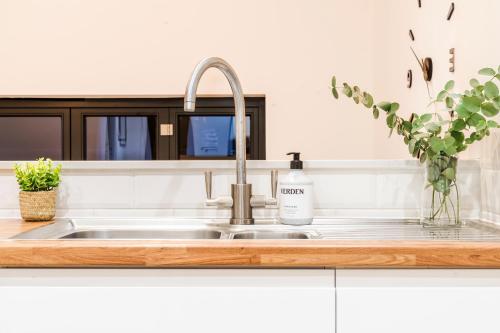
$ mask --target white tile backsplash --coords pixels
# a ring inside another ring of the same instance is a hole
[[[77,209],[100,208],[133,208],[133,196],[134,192],[133,175],[87,174],[83,173],[80,175],[73,174],[69,175],[63,175],[63,180],[58,190],[58,208]]]
[[[500,130],[492,131],[491,135],[482,142],[481,159],[481,183],[482,201],[481,205],[483,218],[500,224]]]
[[[173,162],[63,162],[63,181],[59,190],[57,215],[63,217],[77,216],[82,217],[100,216],[105,217],[165,217],[172,216],[195,217],[230,217],[230,211],[204,207],[205,191],[203,171],[209,168],[213,171],[213,196],[230,194],[230,184],[234,182],[234,164],[226,161],[207,162],[203,161]],[[425,170],[415,161],[305,161],[306,172],[314,180],[316,215],[328,217],[363,217],[414,218],[418,217]],[[460,161],[461,190],[463,197],[463,216],[479,217],[481,213],[481,183],[479,161]],[[254,194],[271,195],[270,169],[278,168],[281,176],[288,172],[286,161],[248,161],[248,182],[252,184]],[[0,217],[18,217],[17,185],[8,164],[0,161]],[[500,171],[483,172],[483,185],[488,193],[498,193]],[[253,214],[257,217],[277,217],[277,209],[256,209]],[[485,216],[484,207],[499,207],[494,197],[483,203],[483,216]]]
[[[343,170],[335,173],[323,172],[325,173],[315,172],[309,173],[314,183],[314,205],[316,209],[336,209],[343,208],[347,209],[360,208],[375,208],[376,196],[376,175],[367,173],[366,171],[358,172],[351,172]]]

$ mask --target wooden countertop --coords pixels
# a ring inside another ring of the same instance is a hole
[[[332,267],[367,268],[500,268],[500,242],[426,241],[355,241],[319,240],[192,240],[185,241],[171,240],[21,240],[7,239],[17,234],[49,223],[28,223],[13,219],[0,220],[0,267],[170,267],[309,267],[313,268]]]

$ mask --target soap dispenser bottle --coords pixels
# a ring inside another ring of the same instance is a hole
[[[293,159],[290,163],[290,172],[285,177],[281,177],[279,182],[280,186],[279,213],[281,223],[292,225],[302,225],[311,224],[313,220],[313,183],[311,179],[303,173],[303,163],[300,159],[300,153],[296,152],[291,152],[286,155],[293,155]]]

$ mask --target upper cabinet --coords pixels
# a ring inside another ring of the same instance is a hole
[[[184,112],[182,98],[166,98],[162,99],[10,99],[0,100],[0,160],[30,160],[40,157],[48,157],[57,160],[130,160],[235,159],[234,103],[232,98],[198,98],[196,112]],[[247,97],[246,102],[246,115],[247,159],[265,159],[265,97]]]

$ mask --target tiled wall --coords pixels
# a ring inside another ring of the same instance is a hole
[[[499,223],[500,223],[500,135],[499,131],[495,131],[491,136],[486,139],[482,145],[481,172],[482,202],[482,206],[483,218]]]
[[[213,195],[227,195],[234,178],[234,163],[226,161],[208,162],[180,162],[64,162],[63,167],[63,181],[58,192],[58,216],[81,217],[85,216],[142,217],[180,216],[191,217],[199,216],[228,217],[231,211],[204,207],[205,193],[203,171],[209,169],[213,170]],[[419,208],[423,186],[423,168],[415,161],[392,160],[394,161],[305,161],[305,170],[314,180],[316,215],[332,217],[376,217],[413,218],[419,216]],[[463,215],[478,218],[481,212],[480,170],[478,161],[461,161],[460,167],[461,191],[463,198]],[[12,163],[0,162],[0,217],[18,217],[17,185],[11,171]],[[270,195],[270,169],[279,169],[280,175],[287,173],[288,163],[280,161],[248,161],[248,181],[253,184],[253,193]],[[277,213],[276,209],[254,210],[256,216],[273,216]]]

